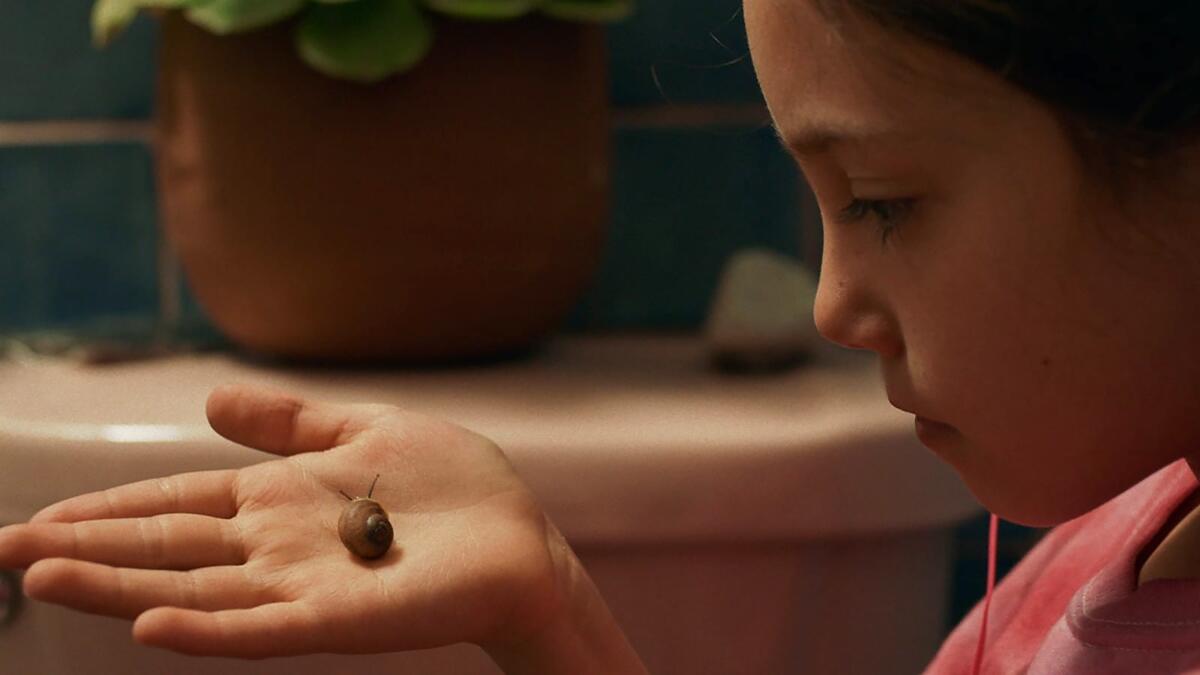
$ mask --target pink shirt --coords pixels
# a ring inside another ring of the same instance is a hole
[[[1155,580],[1136,586],[1136,559],[1173,512],[1199,484],[1185,461],[1181,459],[1153,474],[1114,499],[1088,513],[1053,529],[1024,557],[994,589],[988,620],[981,674],[988,675],[1075,675],[1200,673],[1200,580]],[[928,675],[971,675],[984,607],[982,600],[952,632],[924,673]]]

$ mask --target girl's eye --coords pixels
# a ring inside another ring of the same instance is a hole
[[[845,225],[857,223],[873,214],[876,218],[881,238],[881,244],[886,245],[888,238],[900,224],[911,209],[913,199],[894,199],[876,200],[855,198],[845,207],[839,210],[835,218],[838,224]]]

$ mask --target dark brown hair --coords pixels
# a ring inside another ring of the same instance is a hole
[[[848,10],[889,30],[895,30],[949,50],[984,67],[1051,106],[1078,149],[1109,171],[1110,178],[1121,179],[1156,168],[1169,171],[1174,152],[1200,139],[1200,0],[817,0],[826,15],[839,16]]]

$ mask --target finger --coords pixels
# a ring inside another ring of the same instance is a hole
[[[236,524],[231,520],[188,514],[169,514],[149,518],[101,520],[72,523],[42,523],[12,526],[0,531],[0,567],[24,568],[39,560],[50,558],[71,558],[121,567],[182,570],[210,566],[242,564],[245,560],[244,546]]]
[[[165,607],[150,610],[138,617],[133,627],[134,638],[142,644],[160,647],[191,655],[207,655],[246,658],[262,658],[329,651],[319,642],[325,633],[311,608],[300,602],[279,602],[250,608],[211,612]]]
[[[206,409],[210,424],[217,433],[236,443],[275,454],[286,456],[307,452],[323,451],[349,442],[387,407],[380,405],[339,405],[310,401],[275,388],[257,384],[232,384],[218,387],[209,396]]]
[[[167,606],[207,610],[218,610],[250,607],[280,599],[264,585],[251,583],[246,574],[245,566],[209,567],[186,572],[121,568],[84,561],[64,559],[50,559],[37,562],[29,568],[24,577],[24,590],[30,598],[61,605],[83,612],[132,619],[148,609]]]
[[[76,522],[86,520],[145,517],[168,513],[193,513],[228,519],[237,513],[234,491],[237,470],[217,470],[186,473],[146,480],[70,498],[44,508],[32,517],[30,523],[51,522]]]

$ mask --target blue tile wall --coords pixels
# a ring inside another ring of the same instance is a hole
[[[742,247],[759,246],[798,256],[797,171],[769,129],[732,127],[719,129],[655,129],[618,131],[614,137],[613,216],[600,274],[568,323],[571,328],[691,328],[702,324],[723,265],[731,253]]]
[[[125,34],[104,50],[93,49],[90,35],[90,0],[54,0],[50,2],[25,0],[0,0],[0,120],[22,120],[68,118],[144,118],[150,115],[155,67],[153,58],[156,36],[153,20],[143,16],[136,20]]]
[[[157,301],[155,213],[150,156],[141,144],[82,145],[0,147],[0,326],[22,329],[70,323],[78,318],[153,312]]]
[[[609,29],[609,39],[613,102],[622,106],[642,106],[677,102],[761,102],[761,96],[749,56],[741,10],[741,0],[642,0],[632,18]]]

